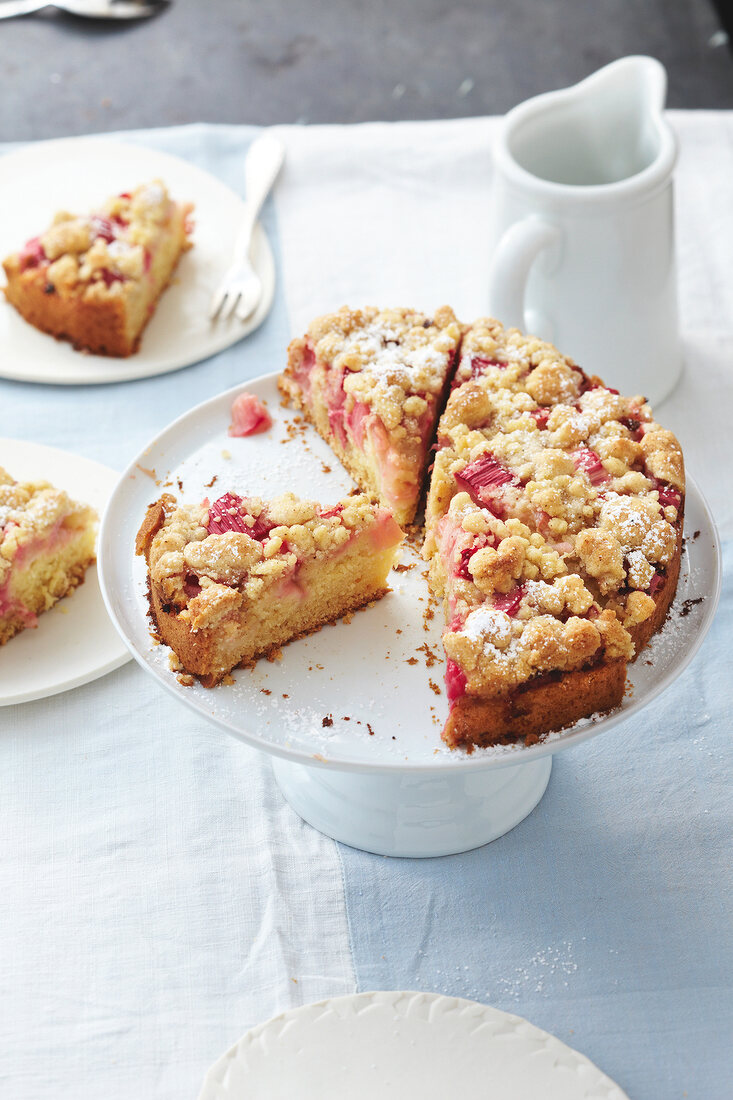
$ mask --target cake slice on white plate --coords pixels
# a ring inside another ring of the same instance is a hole
[[[190,240],[192,204],[172,201],[163,183],[154,181],[108,199],[99,209],[87,215],[75,215],[64,211],[57,213],[51,226],[2,263],[7,277],[6,300],[33,326],[56,337],[70,341],[75,348],[103,356],[126,357],[137,351],[144,330],[184,251],[191,247]]]
[[[17,482],[0,466],[0,646],[21,631],[37,625],[38,616],[83,582],[86,570],[95,562],[95,540],[96,514],[89,506],[72,501],[67,494],[44,481]]]

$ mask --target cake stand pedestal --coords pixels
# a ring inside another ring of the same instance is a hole
[[[497,768],[455,770],[432,775],[426,772],[392,774],[353,772],[305,765],[273,756],[274,775],[287,802],[306,822],[332,838],[359,849],[381,855],[408,857],[433,857],[464,852],[493,841],[519,824],[538,805],[548,784],[552,765],[551,754],[529,762]]]

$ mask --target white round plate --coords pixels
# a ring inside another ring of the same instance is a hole
[[[236,319],[212,324],[208,317],[210,300],[232,260],[233,243],[245,209],[242,200],[218,179],[188,162],[165,153],[131,144],[94,138],[71,138],[39,143],[0,157],[0,258],[18,250],[26,240],[43,232],[58,209],[84,213],[114,194],[155,178],[162,178],[174,198],[195,203],[193,248],[182,257],[169,288],[161,296],[156,311],[143,333],[140,350],[130,358],[120,359],[83,354],[32,327],[9,305],[0,299],[0,342],[3,348],[0,377],[32,382],[60,384],[90,384],[133,380],[172,371],[202,360],[235,343],[259,326],[269,311],[275,290],[274,262],[266,236],[258,225],[253,241],[252,260],[263,281],[263,298],[253,317],[244,324]]]
[[[625,1093],[584,1056],[520,1017],[471,1001],[427,993],[403,992],[375,992],[337,998],[291,1010],[251,1030],[209,1070],[198,1100],[325,1100],[331,1096],[353,1100],[445,1100],[446,1096],[482,1100],[629,1100]]]
[[[46,697],[76,687],[100,677],[127,662],[131,656],[110,621],[100,592],[96,565],[86,570],[85,583],[38,618],[38,628],[23,631],[0,649],[0,707]],[[0,438],[0,463],[15,480],[46,480],[67,491],[72,498],[90,504],[101,514],[118,480],[116,472],[98,463],[67,452],[29,442]]]
[[[163,431],[123,475],[103,518],[99,555],[101,583],[110,613],[137,660],[180,700],[240,739],[287,760],[339,771],[417,776],[518,765],[577,743],[636,714],[678,676],[698,648],[714,614],[721,582],[718,542],[710,512],[691,480],[686,505],[688,535],[677,598],[668,623],[629,672],[632,687],[619,710],[608,716],[584,721],[533,746],[497,746],[468,753],[448,750],[439,737],[448,709],[443,686],[442,607],[424,622],[431,608],[425,579],[426,566],[416,551],[402,550],[403,570],[391,573],[392,593],[352,618],[283,647],[281,661],[260,661],[253,669],[235,669],[233,685],[182,687],[168,667],[169,649],[152,642],[147,614],[146,573],[143,558],[133,558],[133,541],[148,504],[165,490],[184,503],[214,498],[228,491],[269,497],[288,490],[326,504],[337,501],[354,486],[326,444],[311,429],[285,431],[295,414],[281,407],[274,374],[248,383],[198,406]],[[232,398],[246,388],[266,401],[275,422],[270,432],[235,440],[227,436]]]

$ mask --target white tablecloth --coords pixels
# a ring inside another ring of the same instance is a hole
[[[301,823],[278,795],[267,758],[201,723],[133,664],[68,694],[0,711],[0,797],[4,839],[0,853],[0,1094],[20,1100],[194,1098],[207,1065],[249,1026],[290,1005],[366,987],[414,987],[468,995],[526,1015],[591,1056],[638,1100],[675,1096],[719,1100],[730,1097],[732,976],[728,714],[731,692],[723,626],[685,677],[680,702],[651,708],[649,721],[562,755],[543,803],[513,834],[470,856],[430,861],[387,861],[341,848]],[[289,151],[275,206],[265,216],[281,274],[275,306],[268,323],[249,340],[208,362],[162,378],[123,385],[69,389],[0,382],[1,433],[63,446],[120,468],[172,417],[229,385],[282,366],[287,340],[317,314],[345,303],[413,304],[428,309],[447,301],[466,319],[484,313],[488,263],[491,118],[450,122],[282,129]],[[682,439],[690,469],[709,497],[725,540],[732,538],[730,439],[733,411],[733,199],[733,117],[726,114],[672,113],[682,146],[677,188],[680,290],[686,369],[682,383],[658,414]],[[189,158],[241,190],[241,159],[254,130],[234,127],[191,127],[128,136]],[[639,928],[624,901],[638,897]],[[729,579],[724,622],[733,627]],[[644,847],[646,813],[654,850]],[[634,755],[643,736],[647,755]]]

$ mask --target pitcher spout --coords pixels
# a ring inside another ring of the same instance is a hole
[[[621,90],[627,87],[630,101],[636,100],[636,109],[642,114],[661,116],[665,106],[667,89],[667,76],[666,69],[659,60],[650,56],[642,55],[631,55],[611,63],[590,76],[580,84],[589,84],[589,92],[595,84],[600,89],[605,86],[611,89]]]
[[[538,96],[513,109],[506,117],[500,145],[505,159],[535,179],[575,189],[598,189],[608,187],[633,190],[636,185],[647,187],[670,176],[677,156],[676,138],[664,116],[667,82],[665,67],[655,58],[640,55],[626,57],[611,63],[572,87]]]

